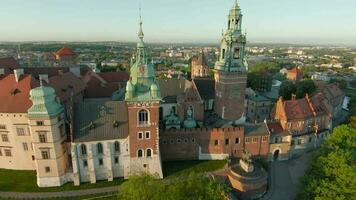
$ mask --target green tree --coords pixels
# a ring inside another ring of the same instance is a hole
[[[209,179],[201,174],[193,173],[186,175],[168,180],[164,182],[151,175],[146,174],[141,176],[136,176],[132,177],[126,182],[121,185],[119,189],[118,199],[123,200],[200,200],[223,200],[229,191],[226,185],[217,182]]]
[[[333,199],[342,200],[355,199],[356,195],[356,129],[350,125],[342,125],[334,129],[333,133],[325,142],[320,149],[315,152],[310,166],[305,175],[301,180],[300,189],[297,199],[306,200],[310,200],[314,199],[319,200],[326,200]]]
[[[311,94],[315,92],[316,88],[314,83],[313,80],[309,79],[304,79],[296,84],[296,94],[297,98],[301,98],[305,97],[306,94]]]
[[[281,96],[286,100],[290,100],[293,93],[294,95],[296,91],[296,88],[294,84],[292,84],[294,83],[290,81],[286,81],[281,84],[279,92],[279,96]]]

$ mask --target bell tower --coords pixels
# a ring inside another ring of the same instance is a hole
[[[128,111],[129,127],[129,138],[130,164],[129,175],[138,174],[144,172],[156,175],[161,178],[163,177],[159,144],[159,109],[161,98],[159,88],[155,81],[154,68],[153,64],[148,62],[147,48],[143,40],[144,36],[142,28],[142,21],[140,15],[140,29],[138,35],[139,40],[138,40],[136,53],[132,61],[130,79],[127,83],[126,90],[125,99]]]
[[[247,79],[247,72],[248,68],[246,60],[245,50],[246,42],[246,35],[242,33],[241,27],[242,25],[242,15],[241,10],[237,3],[237,0],[236,0],[228,15],[227,26],[227,30],[222,35],[220,47],[220,53],[214,69],[215,73],[215,89],[216,93],[215,100],[215,112],[222,118],[228,120],[235,121],[243,118],[245,110],[245,94]]]

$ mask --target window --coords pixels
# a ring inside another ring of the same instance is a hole
[[[0,125],[0,130],[5,130],[6,129],[6,125]]]
[[[225,54],[226,50],[224,49],[222,49],[222,59],[225,59]]]
[[[84,168],[88,167],[88,163],[87,160],[83,160],[83,164]]]
[[[137,151],[137,157],[142,157],[143,155],[143,151],[141,149]]]
[[[9,142],[9,139],[7,134],[2,134],[1,137],[3,142]]]
[[[28,151],[28,144],[25,142],[22,143],[24,151]]]
[[[146,157],[151,157],[152,155],[152,150],[151,149],[147,149],[146,152]]]
[[[5,149],[4,152],[5,156],[10,157],[12,156],[11,150],[9,149]]]
[[[177,143],[181,143],[181,139],[179,137],[177,140]]]
[[[295,145],[295,142],[292,138],[291,143],[292,146]]]
[[[257,143],[258,142],[258,138],[256,137],[253,138],[253,143]]]
[[[245,143],[250,143],[251,142],[251,138],[247,137],[249,138],[245,138]]]
[[[239,48],[235,48],[234,51],[234,59],[239,59],[240,57],[240,49]]]
[[[45,167],[45,171],[46,173],[50,173],[51,169],[50,171],[50,167],[46,166],[48,167]]]
[[[141,140],[143,139],[143,133],[142,132],[138,132],[138,139]]]
[[[309,143],[313,142],[312,141],[312,137],[309,137]]]
[[[218,146],[219,144],[219,140],[215,140],[214,143],[215,146]]]
[[[147,125],[148,123],[149,117],[148,115],[148,111],[146,110],[140,110],[138,114],[138,124],[141,125]]]
[[[150,139],[150,133],[151,132],[147,131],[145,133],[145,139]]]
[[[191,142],[194,143],[195,143],[195,138],[191,138]]]
[[[103,147],[101,143],[98,143],[97,146],[97,153],[99,154],[103,154]]]
[[[0,148],[0,156],[4,155],[2,154],[2,150]]]
[[[298,145],[301,145],[303,143],[302,139],[298,139]]]
[[[80,146],[81,152],[82,157],[83,156],[87,155],[87,149],[85,144],[83,144]]]
[[[118,164],[119,160],[118,156],[115,156],[114,159],[114,163],[117,164]]]
[[[184,141],[186,143],[188,143],[189,139],[188,141],[188,138],[185,138]]]
[[[25,132],[24,128],[16,128],[17,134],[19,136],[25,136],[26,135]]]
[[[263,142],[266,142],[268,138],[268,136],[263,136],[262,139]]]
[[[115,141],[114,145],[114,149],[116,153],[120,153],[120,143],[117,141]]]
[[[36,125],[39,126],[43,126],[44,124],[44,122],[42,121],[36,121]]]
[[[174,140],[172,138],[170,141],[170,144],[174,144]]]
[[[240,143],[240,139],[238,138],[235,139],[235,144],[239,144]]]
[[[278,143],[279,139],[278,137],[275,137],[275,143]]]
[[[98,159],[99,165],[99,166],[103,166],[103,159],[101,158]]]
[[[39,142],[42,143],[47,143],[47,133],[45,132],[40,132],[38,133],[39,135]]]
[[[50,159],[50,155],[49,150],[43,150],[41,151],[42,159]]]
[[[225,145],[229,145],[229,139],[225,139]]]

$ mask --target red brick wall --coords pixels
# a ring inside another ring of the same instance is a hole
[[[249,152],[253,156],[267,156],[269,151],[269,137],[266,132],[266,135],[262,136],[246,136],[245,139],[245,147]]]
[[[159,149],[158,139],[159,131],[158,127],[159,115],[159,102],[151,103],[137,103],[127,102],[128,111],[129,127],[129,131],[130,153],[130,157],[137,157],[137,150],[140,149],[146,151],[146,149],[150,148],[153,150],[153,154],[156,154]],[[148,126],[138,126],[137,119],[137,114],[141,109],[145,109],[149,111],[149,115],[150,115],[149,119],[150,125]],[[138,132],[143,132],[143,136],[145,139],[145,131],[150,131],[150,139],[146,139],[138,140]]]
[[[235,157],[241,157],[243,150],[244,132],[243,128],[236,128],[212,129],[203,128],[199,129],[191,129],[169,130],[165,130],[160,132],[160,146],[162,158],[164,160],[194,160],[199,158],[199,145],[201,148],[201,152],[204,154],[228,154]],[[235,142],[236,138],[239,138],[239,142],[237,145]],[[228,138],[229,142],[227,145],[224,141]],[[215,145],[215,140],[218,140],[218,145]]]

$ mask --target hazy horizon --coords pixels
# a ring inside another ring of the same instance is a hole
[[[226,19],[229,10],[233,4],[233,0],[210,0],[200,1],[182,0],[178,1],[168,0],[143,1],[135,0],[122,0],[118,1],[112,0],[88,0],[84,2],[66,0],[56,1],[32,0],[1,0],[0,5],[3,9],[0,13],[0,42],[44,42],[49,41],[66,42],[94,42],[107,41],[136,42],[138,26],[138,8],[141,3],[144,26],[145,40],[152,43],[219,43],[221,31],[226,28]],[[243,28],[247,30],[248,40],[253,43],[277,43],[323,45],[337,45],[352,46],[356,45],[356,26],[351,26],[356,24],[356,2],[351,0],[342,0],[338,1],[328,0],[275,0],[271,1],[259,0],[238,0],[243,14]]]

